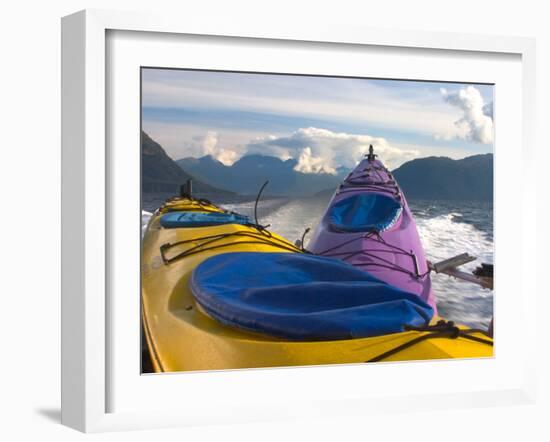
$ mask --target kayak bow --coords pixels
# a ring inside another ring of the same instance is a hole
[[[366,271],[380,279],[409,292],[415,293],[435,309],[436,306],[431,284],[430,273],[415,222],[404,195],[390,171],[375,156],[371,148],[370,152],[346,178],[336,190],[321,221],[313,233],[307,249],[317,255],[337,258]]]

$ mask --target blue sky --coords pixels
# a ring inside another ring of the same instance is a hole
[[[298,170],[306,173],[333,172],[339,167],[352,167],[372,142],[383,161],[393,168],[413,158],[435,155],[457,158],[493,151],[493,126],[492,115],[493,89],[492,85],[282,75],[155,69],[142,69],[142,125],[144,130],[162,145],[173,159],[210,154],[224,163],[231,164],[244,155],[254,153],[276,156],[283,159],[294,158],[299,161]]]

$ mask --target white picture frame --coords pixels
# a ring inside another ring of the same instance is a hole
[[[253,391],[246,397],[232,400],[233,411],[224,412],[221,404],[218,410],[197,407],[193,413],[170,407],[160,410],[110,411],[109,393],[114,387],[109,372],[113,357],[108,339],[112,322],[109,298],[109,244],[112,239],[111,199],[109,181],[117,172],[109,162],[107,123],[108,118],[107,37],[108,32],[151,32],[164,35],[192,35],[277,41],[290,45],[301,42],[383,48],[422,49],[445,52],[453,51],[477,54],[508,54],[521,58],[521,136],[522,174],[528,175],[535,162],[534,114],[535,104],[535,44],[533,39],[412,31],[392,31],[312,23],[302,27],[252,22],[246,24],[218,23],[195,17],[184,18],[95,10],[86,10],[63,18],[62,25],[62,423],[85,432],[192,425],[222,422],[236,422],[332,415],[362,414],[377,410],[400,411],[414,403],[416,409],[443,408],[533,403],[535,393],[535,374],[534,339],[522,349],[521,372],[507,385],[458,393],[441,392],[434,403],[434,394],[399,397],[392,395],[378,397],[376,403],[366,395],[350,397],[333,392],[326,397],[308,398],[309,408],[285,406],[280,401],[269,405],[253,402]],[[269,370],[234,373],[220,373],[194,378],[194,382],[206,386],[215,379],[231,378],[231,382],[264,382],[271,375]],[[521,190],[523,225],[536,217],[536,192]],[[535,251],[534,233],[521,228],[521,272],[526,273],[527,256]],[[534,279],[521,278],[522,305],[535,305],[536,288]],[[532,320],[522,331],[524,336],[533,337],[536,325]],[[324,373],[331,376],[342,367],[332,367]],[[305,379],[298,368],[283,373],[295,373]],[[363,368],[355,366],[354,375]]]

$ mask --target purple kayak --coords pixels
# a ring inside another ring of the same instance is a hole
[[[409,292],[416,294],[436,310],[426,258],[413,217],[403,194],[390,171],[375,156],[371,145],[370,152],[346,178],[335,192],[321,221],[315,230],[308,245],[308,250],[317,255],[338,258],[366,271],[383,281]]]

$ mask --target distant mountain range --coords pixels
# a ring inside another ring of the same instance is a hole
[[[318,174],[308,174],[294,171],[297,161],[293,159],[284,161],[274,157],[258,155],[248,155],[241,158],[231,166],[227,166],[208,155],[200,158],[186,158],[175,161],[184,171],[211,185],[222,188],[244,195],[254,195],[266,180],[270,181],[264,192],[266,195],[289,196],[310,196],[324,189],[336,187],[348,171],[341,171],[344,175]]]
[[[465,200],[491,201],[493,197],[493,154],[484,154],[471,156],[460,160],[455,160],[445,157],[428,157],[409,161],[392,172],[394,176],[408,199],[414,199]]]
[[[192,178],[194,191],[202,196],[214,195],[219,196],[238,194],[245,195],[255,195],[265,181],[269,179],[269,184],[264,191],[266,195],[279,196],[326,196],[332,193],[350,170],[339,169],[337,175],[325,174],[307,174],[295,171],[296,160],[291,159],[284,161],[274,157],[258,155],[248,155],[241,158],[231,166],[227,166],[210,156],[198,158],[185,158],[174,162],[159,144],[142,131],[142,192],[166,192],[177,193],[181,184]],[[484,154],[471,156],[460,160],[454,160],[447,157],[430,157],[417,159],[407,162],[392,172],[408,199],[471,200],[491,201],[493,197],[493,154]]]
[[[232,192],[214,187],[199,180],[184,171],[169,157],[161,146],[146,134],[142,130],[141,143],[142,192],[164,192],[178,194],[181,185],[186,183],[188,179],[193,179],[193,191],[201,196],[231,194]]]

